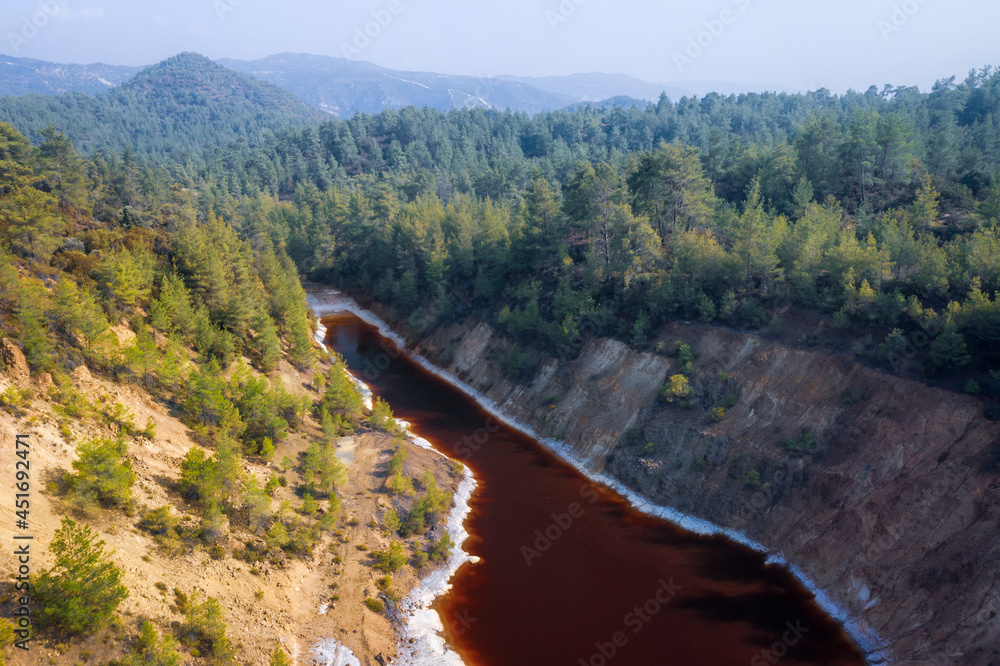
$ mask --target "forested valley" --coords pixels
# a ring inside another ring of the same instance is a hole
[[[102,226],[95,234],[147,239],[162,230],[192,244],[186,225],[217,236],[222,225],[290,257],[304,276],[342,286],[357,295],[391,306],[415,337],[442,323],[473,313],[498,321],[519,344],[512,372],[530,374],[534,355],[578,349],[581,336],[609,335],[641,347],[654,328],[668,319],[694,320],[750,329],[782,328],[785,319],[822,315],[840,340],[854,337],[861,358],[928,378],[977,370],[967,389],[994,387],[1000,310],[994,294],[1000,286],[1000,133],[997,116],[1000,74],[986,70],[937,84],[930,93],[888,86],[863,93],[757,94],[661,102],[642,108],[589,108],[531,116],[478,109],[445,113],[412,108],[282,129],[242,132],[235,143],[190,149],[190,137],[168,127],[157,142],[119,130],[122,150],[96,151],[82,159],[59,129],[59,115],[40,115],[56,126],[30,128],[40,147],[30,150],[8,133],[8,162],[20,151],[33,151],[37,176],[8,170],[8,181],[25,185],[13,199],[9,184],[2,236],[10,251],[39,271],[68,260],[83,263],[80,275],[91,279],[109,267],[89,265],[97,248],[144,268],[128,249],[89,239],[86,249],[55,208]],[[206,110],[212,104],[154,68],[138,78],[168,86],[122,113],[154,117],[181,103]],[[162,65],[205,88],[224,77],[215,64],[182,56]],[[254,313],[240,307],[213,324],[225,333],[218,345],[262,344],[245,335]],[[175,293],[174,278],[146,279],[129,303],[142,306]],[[246,262],[214,255],[231,272]],[[206,127],[234,122],[212,111]],[[22,107],[44,99],[17,98]],[[176,134],[177,150],[162,148]]]
[[[996,369],[1000,240],[1000,130],[996,116],[1000,75],[987,69],[961,81],[940,81],[930,93],[888,86],[863,93],[758,94],[669,101],[642,108],[592,108],[534,116],[479,110],[440,112],[411,108],[246,136],[230,145],[205,145],[197,156],[180,149],[168,160],[161,149],[99,151],[82,160],[56,128],[35,128],[41,172],[25,192],[134,235],[191,224],[211,229],[223,219],[245,238],[259,238],[288,253],[302,274],[391,306],[417,337],[428,328],[473,312],[497,320],[527,351],[514,359],[515,372],[531,372],[531,355],[577,349],[580,336],[609,334],[641,347],[654,327],[669,319],[697,320],[753,329],[778,325],[789,307],[828,316],[832,328],[862,340],[858,353],[888,367],[932,377],[971,366]],[[12,252],[38,266],[66,260],[65,227],[44,214],[7,217],[1,231]],[[238,313],[223,325],[234,340],[243,338],[248,314]],[[172,282],[160,280],[139,291],[149,301],[170,292]],[[155,114],[157,100],[182,98],[182,89],[147,100]],[[997,382],[980,372],[968,388]]]
[[[417,496],[391,410],[381,401],[367,409],[336,358],[319,364],[302,279],[334,285],[381,312],[415,341],[448,324],[471,318],[489,322],[513,340],[503,364],[510,379],[528,381],[546,356],[572,358],[592,337],[614,337],[641,351],[666,322],[695,320],[843,353],[880,368],[972,394],[1000,395],[1000,72],[985,70],[938,83],[930,93],[889,86],[860,93],[710,95],[627,108],[598,106],[534,115],[479,109],[448,112],[407,108],[340,120],[321,118],[289,96],[198,57],[182,54],[104,96],[0,98],[0,195],[0,352],[15,344],[35,376],[49,374],[48,395],[67,443],[80,422],[89,421],[105,435],[80,443],[74,469],[48,488],[74,513],[91,517],[100,510],[135,512],[128,443],[156,437],[152,419],[143,428],[123,401],[85,399],[69,377],[79,367],[110,383],[135,385],[173,411],[199,444],[185,457],[172,501],[191,509],[183,526],[165,506],[142,513],[139,526],[170,552],[198,547],[221,549],[231,520],[244,540],[230,553],[256,562],[248,544],[260,533],[266,549],[304,558],[352,522],[339,522],[344,472],[332,454],[334,439],[359,431],[383,433],[394,448],[388,488],[395,501]],[[450,542],[418,539],[452,501],[430,474],[419,481],[422,496],[384,517],[390,537],[412,538],[423,563],[447,557]],[[298,471],[297,504],[271,510],[279,476],[243,476],[241,465],[267,465],[297,432],[314,441],[281,469]],[[27,416],[33,392],[13,386],[0,393],[0,407],[19,418]],[[224,632],[188,642],[233,658]],[[282,367],[309,379],[289,392],[277,378]],[[53,625],[75,612],[51,593]],[[401,550],[377,554],[399,572]],[[190,613],[209,612],[191,600]]]

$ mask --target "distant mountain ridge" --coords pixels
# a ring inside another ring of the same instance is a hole
[[[70,92],[81,92],[89,94],[98,94],[108,91],[132,78],[144,68],[140,67],[108,65],[103,63],[83,64],[63,64],[0,54],[0,95],[19,95],[32,94],[55,95]]]
[[[621,101],[628,105],[643,101],[657,101],[663,92],[675,100],[685,96],[702,96],[713,91],[724,95],[750,91],[764,91],[764,87],[718,82],[651,83],[628,75],[595,73],[542,77],[479,77],[393,70],[366,62],[320,55],[284,53],[253,61],[221,59],[219,65],[277,86],[293,94],[307,104],[339,118],[349,118],[357,112],[374,114],[388,108],[401,108],[406,106],[429,107],[444,111],[473,107],[533,113],[577,107],[587,103],[609,106]],[[101,64],[69,65],[0,55],[0,95],[38,94],[51,96],[71,92],[94,94],[106,93],[126,84],[144,68]]]
[[[352,116],[357,112],[373,114],[388,108],[401,108],[406,106],[431,107],[443,111],[459,108],[494,108],[536,113],[560,108],[581,100],[569,95],[545,91],[520,81],[392,70],[370,63],[335,57],[285,53],[253,61],[222,59],[219,63],[234,70],[257,77],[291,91],[304,101],[342,119]]]
[[[186,155],[198,156],[206,146],[222,144],[241,139],[253,141],[277,129],[294,125],[317,124],[327,116],[280,88],[224,67],[198,54],[182,53],[143,70],[126,82],[102,95],[89,95],[77,92],[56,96],[31,95],[0,97],[0,119],[9,122],[28,137],[52,124],[72,139],[77,148],[84,151],[107,149],[117,150],[129,145],[142,152],[165,154],[180,150]]]
[[[713,92],[723,95],[769,91],[782,92],[786,90],[774,86],[744,85],[721,81],[689,81],[669,83],[651,83],[626,74],[580,73],[563,76],[533,77],[500,76],[502,80],[521,82],[549,92],[576,97],[578,102],[607,102],[613,98],[626,97],[636,100],[657,101],[662,93],[675,101],[683,97],[702,97]]]

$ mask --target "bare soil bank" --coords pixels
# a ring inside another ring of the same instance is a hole
[[[684,339],[694,350],[690,397],[670,404],[658,399],[661,386],[680,371],[677,357],[655,352],[639,353],[614,340],[590,340],[577,359],[543,361],[530,382],[509,379],[506,364],[510,343],[487,325],[475,322],[442,328],[420,342],[417,351],[482,392],[511,415],[544,434],[570,444],[575,452],[653,501],[743,532],[794,563],[837,603],[887,639],[893,664],[1000,664],[1000,425],[985,420],[982,401],[878,372],[841,357],[794,349],[750,335],[699,325],[673,325],[660,332],[665,351]]]
[[[348,486],[342,489],[342,516],[337,535],[327,535],[310,558],[283,558],[283,563],[261,562],[254,565],[232,558],[249,536],[241,532],[224,543],[225,558],[214,560],[204,546],[182,555],[166,555],[149,534],[135,527],[144,509],[170,504],[190,521],[197,521],[197,509],[182,500],[176,490],[181,459],[194,444],[189,430],[164,406],[135,385],[119,385],[97,378],[81,367],[72,374],[73,387],[90,401],[119,401],[128,406],[140,424],[152,417],[158,433],[153,441],[137,439],[130,443],[130,455],[137,478],[133,493],[138,509],[131,518],[120,511],[107,511],[93,519],[81,519],[98,533],[124,574],[123,581],[131,594],[118,610],[123,622],[93,636],[71,640],[39,635],[27,653],[9,648],[10,663],[24,665],[101,663],[120,656],[133,644],[142,619],[150,619],[162,633],[184,618],[171,610],[174,587],[189,595],[195,588],[220,600],[239,663],[267,664],[274,649],[281,646],[301,664],[313,663],[309,650],[320,640],[333,638],[350,648],[364,666],[376,666],[379,653],[388,661],[396,655],[397,633],[387,616],[367,610],[364,600],[384,596],[376,581],[383,575],[372,568],[371,553],[390,544],[380,520],[393,500],[384,492],[385,465],[394,451],[393,437],[368,432],[340,442],[342,448],[353,449],[353,460],[347,464]],[[0,453],[6,461],[14,461],[15,435],[28,433],[32,446],[32,482],[31,529],[37,549],[32,565],[34,573],[52,564],[46,549],[67,510],[62,500],[47,489],[45,483],[70,470],[77,442],[110,433],[92,420],[71,423],[72,443],[60,431],[58,418],[46,396],[50,379],[45,375],[31,379],[19,351],[10,344],[7,371],[0,374],[0,392],[11,385],[31,389],[35,397],[19,416],[0,410]],[[255,475],[263,484],[285,456],[294,459],[322,434],[318,424],[309,418],[306,429],[279,444],[271,465],[244,463],[244,473]],[[457,485],[449,460],[407,442],[408,457],[404,473],[419,478],[425,468],[433,471],[439,486],[453,493]],[[0,484],[0,539],[11,545],[15,525],[13,484]],[[277,375],[288,390],[316,399],[310,374],[299,373],[282,361]],[[404,599],[438,564],[418,570],[409,565],[393,577],[392,589]],[[5,583],[0,592],[0,616],[10,617],[15,605],[10,573],[14,566],[10,553],[2,559]],[[297,508],[302,502],[294,493],[295,473],[288,473],[289,486],[276,489],[273,508],[285,499]],[[183,664],[207,664],[207,659],[193,657],[185,651]],[[248,538],[258,546],[264,543],[259,538]],[[423,538],[437,535],[438,527]]]

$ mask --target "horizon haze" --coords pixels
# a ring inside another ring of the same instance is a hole
[[[244,0],[183,0],[173,3],[129,3],[122,0],[85,0],[81,3],[15,0],[0,7],[0,51],[14,56],[66,63],[147,66],[187,50],[212,58],[255,59],[288,52],[345,57],[393,69],[470,76],[548,77],[584,73],[626,74],[656,84],[702,81],[729,82],[758,89],[862,91],[873,85],[917,86],[926,91],[936,82],[999,62],[990,29],[1000,16],[1000,5],[972,0],[956,0],[946,5],[925,0],[792,4],[766,4],[753,0],[720,0],[692,7],[679,2],[656,3],[634,0],[613,5],[595,0],[516,1],[487,7],[445,0],[412,4],[407,0],[376,0],[355,5],[340,3],[325,8],[297,0],[278,7]]]

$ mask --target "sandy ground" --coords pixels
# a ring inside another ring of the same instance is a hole
[[[29,653],[7,648],[11,663],[25,665],[102,663],[119,656],[132,644],[142,619],[150,618],[161,632],[169,632],[183,618],[171,610],[175,587],[189,595],[195,588],[219,599],[225,611],[229,638],[237,650],[239,663],[267,664],[272,650],[280,645],[301,664],[316,663],[310,649],[321,639],[335,638],[352,650],[364,666],[378,665],[378,654],[388,662],[396,655],[396,635],[390,620],[365,608],[364,599],[383,595],[376,583],[382,575],[373,570],[371,552],[390,543],[378,522],[394,501],[384,490],[385,468],[394,448],[391,437],[362,431],[340,442],[350,481],[341,492],[342,510],[336,533],[326,535],[310,559],[286,558],[284,564],[262,563],[255,566],[231,557],[235,549],[243,551],[243,542],[260,541],[238,525],[225,545],[226,557],[214,561],[202,545],[178,557],[166,555],[149,535],[135,527],[144,510],[170,504],[190,521],[196,521],[196,507],[184,501],[175,489],[181,459],[194,444],[189,430],[165,406],[134,385],[117,385],[92,376],[84,369],[77,369],[72,376],[74,387],[94,403],[102,397],[127,404],[142,426],[150,416],[158,426],[155,440],[133,439],[129,451],[138,478],[132,493],[138,510],[131,517],[117,510],[82,520],[97,530],[123,571],[129,597],[119,608],[120,623],[81,640],[42,636],[33,641]],[[110,433],[94,421],[71,423],[72,442],[65,441],[46,395],[48,378],[29,380],[35,396],[29,408],[16,415],[0,410],[0,452],[8,463],[6,477],[12,481],[16,434],[29,434],[32,442],[31,533],[34,537],[33,572],[52,564],[45,549],[68,509],[46,486],[70,468],[78,441]],[[292,459],[320,436],[319,426],[310,419],[304,429],[279,444],[271,465],[244,463],[244,471],[265,481],[286,456]],[[453,492],[458,485],[447,459],[407,443],[409,453],[405,473],[418,478],[426,468],[433,471],[439,486]],[[12,544],[15,526],[13,483],[0,483],[0,540]],[[434,566],[418,570],[409,565],[393,577],[392,589],[403,599]],[[300,374],[283,362],[278,374],[288,389],[314,398],[310,375]],[[0,392],[12,385],[25,386],[28,380],[11,364],[0,376]],[[0,591],[0,615],[9,618],[14,607],[13,585],[6,581]],[[275,492],[273,508],[286,499],[297,507],[301,501],[293,495],[296,473],[288,472],[289,486]],[[6,545],[0,571],[8,582],[16,563]],[[405,545],[409,552],[440,536],[437,528]],[[207,663],[184,652],[184,664]]]

